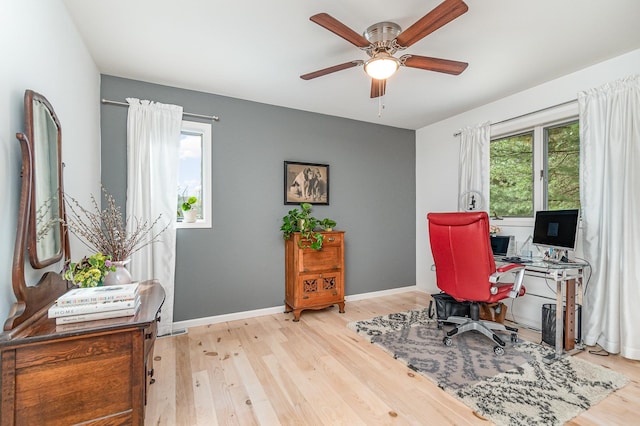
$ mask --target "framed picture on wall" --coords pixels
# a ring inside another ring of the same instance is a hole
[[[324,164],[284,161],[284,204],[292,204],[307,203],[314,204],[329,205],[329,165]]]

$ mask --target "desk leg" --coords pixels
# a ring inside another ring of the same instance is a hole
[[[563,353],[563,296],[562,287],[563,281],[558,279],[557,283],[556,302],[556,318],[555,341],[555,355],[558,359]]]
[[[575,347],[575,326],[576,328],[575,319],[575,279],[571,279],[566,281],[566,306],[564,336],[564,347],[566,351],[572,351]]]

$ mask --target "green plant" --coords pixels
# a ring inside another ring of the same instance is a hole
[[[181,207],[183,211],[188,211],[192,209],[194,207],[192,207],[197,201],[197,197],[193,196],[190,196],[186,201],[181,204]]]
[[[283,239],[290,239],[293,232],[300,232],[301,237],[298,243],[299,247],[304,248],[310,248],[319,251],[322,247],[324,236],[315,230],[320,227],[324,229],[329,226],[324,226],[323,222],[335,226],[336,222],[330,219],[324,219],[321,221],[311,215],[311,204],[307,203],[301,203],[299,208],[290,210],[287,215],[283,217],[283,222],[280,229],[283,233]]]
[[[81,287],[91,287],[102,286],[104,278],[108,273],[117,270],[111,261],[111,256],[106,256],[99,252],[89,257],[84,257],[80,262],[74,263],[69,263],[66,268],[64,274],[64,279],[73,282]]]
[[[320,227],[321,226],[323,230],[328,231],[335,227],[336,226],[336,222],[334,220],[326,218],[325,218],[320,221],[319,222]]]

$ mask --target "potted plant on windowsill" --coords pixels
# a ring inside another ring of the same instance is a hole
[[[184,222],[189,223],[195,223],[197,219],[197,210],[195,206],[194,206],[197,201],[197,197],[191,195],[186,201],[181,204],[181,206],[183,213]]]
[[[311,248],[319,251],[322,247],[324,237],[322,233],[315,229],[320,228],[327,230],[327,226],[331,228],[336,225],[335,221],[326,218],[321,221],[311,215],[311,204],[307,203],[301,203],[299,208],[290,210],[287,215],[283,217],[283,223],[280,229],[283,233],[283,239],[289,239],[294,232],[300,232],[301,238],[298,243],[300,248]]]

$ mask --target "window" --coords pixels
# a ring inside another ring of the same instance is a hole
[[[532,218],[536,210],[550,210],[576,208],[580,208],[579,179],[579,124],[577,120],[552,124],[539,125],[493,139],[490,146],[490,212],[492,216],[512,218]]]
[[[211,176],[211,124],[183,120],[180,141],[178,163],[177,216],[177,228],[210,228],[212,223]],[[195,223],[186,223],[183,219],[182,203],[194,196],[198,199],[194,206],[197,212],[197,219]]]

